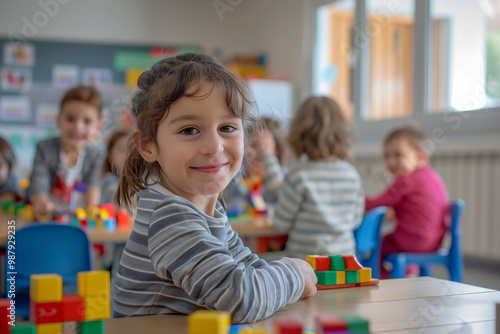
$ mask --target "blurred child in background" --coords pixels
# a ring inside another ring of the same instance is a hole
[[[4,201],[9,200],[13,201],[18,199],[20,197],[21,191],[17,177],[14,173],[14,169],[16,162],[15,155],[8,142],[4,139],[0,137],[0,203]]]
[[[60,104],[60,112],[57,118],[57,127],[61,136],[39,142],[37,146],[30,181],[30,185],[27,192],[36,218],[50,214],[57,210],[65,210],[70,209],[71,200],[75,187],[80,181],[86,185],[85,206],[98,205],[100,198],[99,178],[101,173],[103,157],[95,146],[91,145],[91,140],[98,135],[102,125],[102,102],[100,93],[94,87],[78,86],[67,91]]]
[[[364,210],[364,194],[360,176],[356,170],[348,161],[350,157],[349,152],[352,136],[347,122],[339,105],[333,100],[327,97],[310,97],[301,104],[291,124],[289,143],[299,159],[289,164],[289,169],[283,180],[279,180],[279,168],[275,153],[275,145],[269,133],[260,135],[263,159],[265,163],[266,179],[275,178],[274,182],[280,183],[277,202],[273,219],[275,229],[280,232],[289,232],[289,237],[285,249],[288,256],[303,258],[309,255],[355,254],[355,242],[353,232],[361,223]]]
[[[395,129],[389,133],[384,142],[384,155],[387,169],[393,175],[394,180],[387,190],[375,198],[366,197],[366,211],[379,206],[393,207],[395,213],[396,225],[395,231],[385,236],[382,241],[381,256],[382,260],[386,254],[394,252],[433,252],[439,248],[449,222],[448,211],[449,201],[446,189],[441,178],[428,164],[428,153],[425,146],[426,137],[422,130],[410,125],[406,125]],[[383,266],[383,260],[381,262],[381,278],[389,278],[389,273]]]
[[[114,199],[120,175],[124,165],[128,146],[127,143],[128,132],[124,130],[118,130],[112,134],[109,140],[107,148],[107,156],[103,164],[103,172],[101,180],[101,203],[115,203]]]

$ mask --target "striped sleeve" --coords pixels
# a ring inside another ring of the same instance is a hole
[[[280,165],[277,157],[273,155],[266,155],[262,157],[262,161],[264,165],[265,171],[264,187],[265,187],[264,199],[268,202],[276,202],[278,195],[279,190],[284,180],[282,169]]]
[[[211,234],[207,224],[194,209],[186,205],[168,201],[160,204],[152,215],[148,235],[148,248],[154,270],[157,276],[166,279],[170,277],[175,285],[209,309],[229,311],[233,321],[237,323],[254,322],[270,316],[285,305],[296,301],[300,296],[304,287],[303,277],[297,265],[290,259],[285,258],[257,268],[251,265],[247,266],[242,262],[237,262],[223,242]],[[251,264],[256,260],[242,251],[238,251],[239,247],[232,247],[233,251]]]
[[[234,261],[242,263],[246,266],[244,267],[251,266],[258,268],[267,265],[267,262],[264,260],[259,258],[256,254],[252,253],[250,249],[244,245],[241,239],[235,231],[229,226],[227,235],[228,245],[228,249],[232,256]]]
[[[298,189],[298,182],[291,179],[291,173],[285,177],[285,180],[281,186],[277,203],[275,207],[275,214],[273,218],[273,225],[276,230],[282,233],[286,233],[290,231],[295,220],[302,207],[303,198],[300,189]]]

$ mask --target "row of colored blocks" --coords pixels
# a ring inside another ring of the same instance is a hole
[[[36,324],[36,334],[58,334],[63,332],[62,322],[77,322],[78,333],[94,333],[99,334],[104,332],[104,326],[103,319],[110,318],[110,276],[108,271],[90,271],[78,273],[78,294],[62,294],[63,284],[61,276],[54,274],[36,274],[30,276],[30,323],[13,326],[8,322],[0,321],[0,333],[22,333],[32,333]],[[8,299],[3,299],[0,305],[0,313],[9,312],[9,308],[4,307],[11,303]]]
[[[189,334],[225,334],[229,332],[231,334],[268,334],[265,328],[252,328],[236,326],[230,326],[231,321],[229,313],[222,311],[199,310],[188,316],[188,324]],[[354,333],[369,333],[369,324],[368,320],[357,315],[349,315],[338,317],[334,315],[322,314],[315,317],[315,334]],[[303,334],[304,329],[301,322],[292,318],[276,318],[272,324],[272,334]]]
[[[339,255],[329,256],[309,255],[306,259],[313,269],[318,279],[318,285],[325,285],[349,284],[358,283],[364,283],[371,282],[372,278],[371,268],[364,268],[359,262],[355,255]]]

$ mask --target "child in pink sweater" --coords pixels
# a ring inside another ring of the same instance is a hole
[[[447,192],[443,182],[439,175],[428,165],[428,153],[424,146],[426,136],[422,131],[412,126],[405,125],[392,131],[386,138],[384,142],[384,149],[386,166],[395,179],[386,191],[374,198],[366,197],[366,207],[367,211],[379,206],[393,207],[397,224],[395,230],[383,238],[381,252],[381,278],[389,278],[389,273],[383,266],[383,259],[388,253],[397,252],[432,252],[437,250],[440,246],[447,227],[449,223],[448,210],[449,202]]]

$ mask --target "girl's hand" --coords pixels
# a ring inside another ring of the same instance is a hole
[[[317,283],[317,277],[312,268],[310,264],[303,260],[298,258],[291,258],[299,267],[304,278],[305,284],[304,290],[302,294],[303,298],[311,297],[315,295],[317,291],[316,285]]]
[[[50,202],[46,196],[40,196],[33,200],[32,208],[35,218],[39,219],[42,217],[52,213],[57,209],[56,205],[54,203]]]

